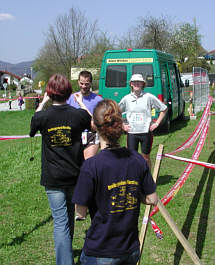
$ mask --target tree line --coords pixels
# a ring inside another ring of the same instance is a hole
[[[98,26],[98,20],[90,21],[86,16],[84,12],[77,8],[72,7],[68,13],[58,16],[54,24],[50,26],[46,34],[46,39],[37,56],[33,68],[38,74],[37,79],[47,81],[51,75],[57,72],[65,75],[70,78],[71,67],[91,67],[100,68],[101,63],[104,52],[109,49],[145,48],[152,49],[157,49],[174,55],[178,63],[181,72],[191,72],[193,66],[199,66],[210,70],[210,66],[205,59],[197,59],[202,55],[206,54],[206,50],[202,47],[201,42],[202,37],[199,32],[199,29],[194,18],[193,23],[185,23],[173,24],[167,16],[162,16],[157,18],[152,16],[144,17],[139,18],[134,26],[130,27],[127,32],[120,37],[112,37],[106,32],[101,31]]]

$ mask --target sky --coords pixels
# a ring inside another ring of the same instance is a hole
[[[202,1],[190,0],[180,0],[176,1],[170,0],[155,0],[151,1],[137,0],[128,1],[124,0],[45,0],[39,0],[35,1],[31,0],[2,0],[0,6],[0,28],[1,32],[0,45],[0,61],[2,61],[14,64],[27,61],[35,60],[40,50],[43,46],[45,42],[46,36],[49,26],[54,24],[58,16],[68,14],[69,9],[73,7],[78,9],[85,14],[86,18],[91,22],[97,21],[99,29],[112,37],[116,36],[119,37],[123,35],[131,28],[137,24],[139,18],[151,16],[157,18],[164,16],[169,18],[173,24],[180,23],[188,23],[192,24],[195,18],[199,32],[202,36],[202,46],[208,51],[215,50],[215,17],[214,13],[215,7],[215,0],[206,0]]]

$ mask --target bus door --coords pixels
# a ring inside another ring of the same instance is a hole
[[[172,118],[174,119],[178,117],[179,111],[179,89],[177,79],[177,74],[175,70],[175,68],[173,64],[169,64],[169,72],[171,85],[172,97]]]
[[[169,112],[169,114],[173,115],[172,114],[172,95],[171,91],[170,82],[169,74],[167,64],[163,63],[161,65],[161,80],[162,84],[163,98],[164,103],[167,105]]]

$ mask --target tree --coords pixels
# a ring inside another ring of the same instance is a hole
[[[190,57],[187,61],[181,64],[181,72],[186,72],[184,73],[191,72],[193,71],[193,67],[200,67],[206,69],[208,71],[209,71],[211,67],[207,62],[205,59],[201,59],[194,57]]]
[[[171,27],[172,29],[171,23],[167,17],[161,16],[160,18],[156,18],[151,16],[147,17],[142,17],[138,19],[138,21],[137,25],[131,28],[126,35],[126,37],[124,37],[123,42],[127,45],[129,46],[126,47],[135,48],[142,48],[155,49],[163,51],[168,51],[169,47],[170,39],[172,34],[171,31]],[[123,45],[122,41],[121,40],[120,44],[121,48]]]
[[[195,57],[197,58],[199,53],[202,51],[201,42],[200,44],[201,36],[198,32],[198,29],[194,20],[194,24],[184,23],[179,25],[175,27],[174,33],[171,40],[171,52],[175,54],[175,55],[181,63],[184,63],[185,59],[186,58],[191,57]]]
[[[45,44],[41,49],[34,65],[34,70],[38,71],[42,71],[44,76],[44,80],[47,80],[53,73],[58,72],[66,75],[69,79],[70,75],[71,66],[77,65],[80,57],[87,53],[92,46],[94,42],[94,37],[97,30],[97,22],[90,23],[83,13],[79,9],[71,8],[68,14],[60,15],[56,20],[55,24],[50,26],[48,31],[46,40]]]
[[[82,58],[81,56],[80,66],[91,67],[99,68],[101,64],[104,53],[107,50],[113,49],[115,48],[115,44],[114,40],[111,37],[110,38],[106,32],[102,32],[100,31],[99,33],[95,35],[94,42],[94,43],[88,53],[86,53]]]
[[[126,36],[122,36],[118,41],[118,48],[121,49],[136,48],[137,45],[136,44],[137,41],[135,37],[135,33],[134,35],[133,32],[135,29],[131,29],[124,35]]]

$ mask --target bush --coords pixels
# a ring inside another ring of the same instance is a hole
[[[71,80],[70,82],[72,86],[72,90],[74,92],[72,93],[77,92],[79,91],[78,80]]]

